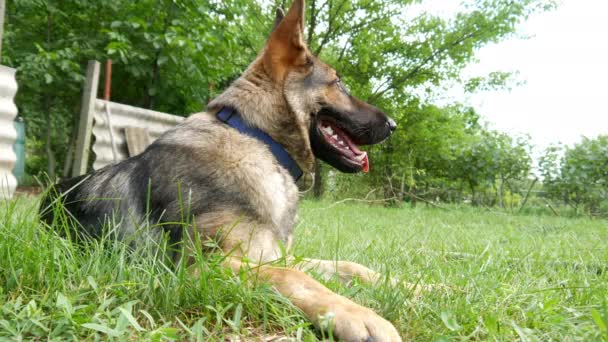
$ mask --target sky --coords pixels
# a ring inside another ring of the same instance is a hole
[[[493,71],[516,71],[520,73],[515,79],[524,83],[509,90],[492,91],[466,95],[457,85],[448,90],[442,101],[464,102],[472,105],[493,128],[513,135],[529,134],[535,147],[535,156],[551,144],[560,142],[569,145],[581,141],[581,136],[594,137],[600,134],[608,134],[608,26],[608,0],[563,0],[560,6],[555,10],[534,15],[520,25],[517,36],[505,41],[482,48],[477,54],[478,62],[466,68],[463,75],[468,77],[485,75]],[[426,4],[429,11],[448,13],[457,10],[459,1],[447,0],[436,0]],[[521,39],[527,35],[530,39]]]

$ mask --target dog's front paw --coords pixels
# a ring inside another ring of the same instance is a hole
[[[366,342],[370,341],[379,342],[402,342],[397,331],[392,324],[371,310],[353,303],[346,303],[348,304],[336,305],[319,317],[319,324],[324,331],[328,332],[332,332],[335,337],[346,342]]]

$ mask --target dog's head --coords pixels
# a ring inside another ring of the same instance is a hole
[[[396,123],[379,109],[356,98],[350,94],[337,72],[319,59],[312,55],[305,43],[304,34],[305,5],[303,0],[296,0],[285,17],[278,9],[274,28],[264,54],[264,65],[276,81],[283,83],[283,89],[286,101],[292,111],[309,116],[309,133],[311,145],[314,155],[343,172],[352,172],[367,171],[369,167],[367,154],[359,150],[358,145],[369,145],[378,143],[386,139],[396,128]]]
[[[337,72],[312,54],[305,43],[304,31],[305,25],[305,0],[295,0],[285,16],[278,10],[274,28],[261,55],[232,87],[210,104],[211,108],[218,108],[222,105],[236,106],[250,122],[264,130],[285,147],[303,169],[311,171],[315,156],[342,171],[351,173],[369,170],[368,155],[357,146],[375,144],[387,139],[396,128],[395,122],[377,108],[352,96],[342,82]],[[257,111],[266,111],[260,115]]]

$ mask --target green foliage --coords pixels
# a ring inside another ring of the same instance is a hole
[[[469,187],[473,195],[473,200],[475,201],[474,195],[477,187],[484,184],[493,186],[498,182],[497,199],[501,207],[503,206],[503,186],[512,179],[527,179],[531,168],[530,145],[528,139],[522,138],[514,139],[506,134],[493,131],[482,131],[478,136],[474,137],[470,145],[462,150],[461,157],[456,160],[452,175],[461,178]]]
[[[414,198],[412,195],[423,199],[459,202],[466,198],[477,204],[505,206],[505,195],[512,205],[515,195],[521,197],[511,185],[517,181],[521,182],[527,180],[530,175],[531,165],[531,146],[528,137],[513,138],[506,134],[487,129],[479,123],[480,117],[473,109],[460,106],[441,108],[435,106],[413,103],[406,109],[408,114],[401,128],[384,144],[371,149],[372,171],[369,181],[372,187],[384,187],[386,197]]]
[[[247,0],[213,1],[190,0],[186,1],[157,0],[93,2],[82,0],[16,0],[8,3],[3,63],[17,68],[20,87],[17,103],[27,123],[28,147],[28,173],[35,175],[45,170],[52,178],[62,164],[65,176],[70,168],[70,148],[74,146],[82,77],[87,60],[114,59],[112,98],[115,101],[182,115],[202,110],[206,102],[234,80],[260,50],[270,29],[273,7],[290,4],[277,0],[270,2]],[[411,11],[420,1],[378,1],[308,0],[306,36],[312,51],[338,69],[353,94],[380,107],[397,121],[400,130],[384,146],[372,148],[372,175],[368,178],[354,178],[365,190],[382,187],[387,198],[404,189],[415,192],[422,188],[421,196],[463,198],[467,191],[478,192],[513,179],[525,177],[528,157],[523,155],[517,144],[481,127],[478,114],[458,105],[442,108],[425,103],[420,97],[447,82],[460,82],[461,70],[474,60],[476,51],[484,45],[507,38],[515,32],[517,24],[535,12],[546,10],[555,3],[551,0],[490,0],[465,2],[460,12],[449,18]],[[466,88],[470,91],[509,86],[511,75],[497,71],[485,77],[466,81]],[[346,182],[351,176],[337,176],[337,183]]]
[[[583,209],[585,213],[593,215],[608,215],[608,135],[601,135],[593,139],[585,138],[579,143],[564,149],[555,146],[548,149],[540,160],[539,166],[544,178],[545,188],[549,197],[562,200],[576,209]],[[559,153],[563,153],[561,159]]]
[[[81,0],[51,1],[18,0],[8,2],[3,64],[18,68],[17,76],[20,87],[16,101],[21,114],[27,122],[28,155],[34,157],[27,163],[30,175],[46,170],[52,178],[59,163],[70,160],[67,155],[74,143],[83,77],[88,60],[104,61],[109,58],[114,60],[112,100],[181,115],[201,111],[214,93],[214,89],[223,88],[242,71],[255,56],[271,23],[262,13],[262,9],[256,2],[235,0],[219,2],[193,1],[178,2],[165,0],[91,2]],[[49,166],[45,169],[40,167],[39,158],[44,155],[43,160]],[[69,170],[69,165],[64,165],[64,170]]]
[[[516,77],[518,73],[500,72],[491,72],[485,77],[475,77],[470,79],[466,81],[464,87],[467,92],[474,93],[480,91],[490,91],[500,89],[511,89],[515,86],[521,85],[521,82],[516,81],[515,77]]]

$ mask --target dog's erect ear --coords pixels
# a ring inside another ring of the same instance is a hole
[[[279,6],[276,10],[275,15],[275,19],[271,33],[272,31],[273,33],[282,21],[285,16],[284,12],[283,11]]]
[[[286,16],[289,20],[293,20],[293,25],[297,25],[299,29],[299,33],[302,39],[304,35],[305,21],[305,0],[294,0],[294,1]]]
[[[304,37],[305,4],[305,0],[295,0],[288,12],[275,28],[272,32],[264,53],[264,65],[267,71],[275,80],[279,82],[283,81],[289,68],[298,67],[307,65],[307,49]],[[279,15],[277,11],[277,20]]]

